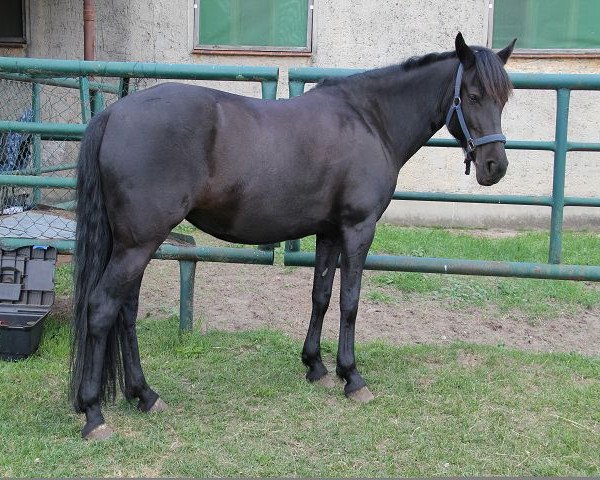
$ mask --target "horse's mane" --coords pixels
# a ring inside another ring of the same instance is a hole
[[[475,54],[477,74],[480,82],[486,93],[499,103],[502,104],[506,103],[512,91],[513,86],[501,60],[492,50],[484,47],[473,47]]]
[[[512,84],[499,57],[489,48],[478,46],[471,47],[475,54],[476,69],[478,78],[485,93],[501,104],[506,102],[512,91]],[[392,78],[403,73],[443,60],[458,57],[455,51],[438,53],[431,53],[421,56],[413,56],[398,64],[374,69],[352,75],[347,77],[327,78],[320,82],[315,88],[355,83],[353,82],[369,81],[381,79]]]

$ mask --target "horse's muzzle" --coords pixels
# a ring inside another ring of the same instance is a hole
[[[503,178],[506,173],[508,165],[508,161],[504,155],[504,159],[490,158],[484,158],[480,160],[477,160],[476,177],[479,184],[483,186],[490,186],[496,184]]]

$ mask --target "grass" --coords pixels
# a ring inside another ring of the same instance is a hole
[[[515,234],[498,238],[490,237],[468,231],[433,228],[400,227],[383,223],[379,223],[370,251],[371,253],[405,255],[425,257],[466,258],[478,260],[518,261],[527,262],[547,262],[549,243],[549,234],[544,231],[533,231],[515,232]],[[565,231],[563,235],[563,264],[600,265],[600,234],[593,232],[585,232]],[[315,237],[311,236],[301,240],[302,250],[314,250]]]
[[[174,232],[179,233],[190,235],[192,235],[197,232],[198,232],[198,229],[188,222],[184,221],[179,224],[173,229]]]
[[[405,297],[416,294],[447,300],[454,308],[492,306],[503,312],[518,310],[533,320],[540,319],[553,315],[570,313],[598,307],[600,303],[600,290],[594,283],[530,279],[484,277],[396,272],[374,274],[366,284],[366,296],[371,300],[389,303],[399,294]],[[436,228],[403,228],[387,224],[379,224],[371,249],[371,253],[417,256],[426,257],[467,258],[472,259],[547,263],[549,237],[547,232],[522,232],[500,238],[492,238],[458,230],[448,230]],[[600,237],[598,233],[565,231],[563,238],[563,262],[567,264],[600,265]],[[314,250],[314,236],[302,240],[302,250]]]
[[[0,476],[17,476],[323,476],[358,477],[460,475],[569,476],[600,474],[598,451],[600,447],[600,360],[573,354],[537,354],[457,343],[449,346],[415,346],[395,347],[379,342],[357,346],[357,359],[377,399],[369,405],[358,405],[345,400],[340,387],[332,391],[306,383],[299,355],[302,344],[274,331],[263,331],[177,335],[177,319],[139,321],[139,334],[147,377],[171,406],[169,413],[153,416],[143,414],[122,400],[104,409],[108,420],[118,432],[108,442],[86,443],[78,439],[82,418],[72,413],[66,402],[68,330],[64,321],[52,318],[46,326],[44,342],[36,355],[19,363],[0,363]],[[324,357],[331,362],[335,352],[334,343],[324,343]]]
[[[72,263],[64,263],[55,267],[54,284],[55,294],[63,296],[72,295],[73,293],[73,281],[72,277],[73,273],[73,267]]]
[[[455,308],[493,306],[503,313],[519,310],[532,320],[546,318],[550,316],[565,315],[596,308],[600,305],[600,291],[591,284],[548,280],[484,278],[456,276],[452,277],[432,274],[406,273],[393,272],[373,276],[367,289],[369,298],[373,298],[375,292],[390,299],[394,299],[393,291],[399,292],[405,299],[415,294],[449,301],[448,305]]]
[[[572,353],[528,353],[497,346],[481,346],[469,344],[393,346],[380,342],[357,345],[357,362],[377,399],[368,405],[357,405],[345,399],[340,385],[332,391],[306,383],[300,357],[301,343],[277,332],[266,330],[230,333],[216,332],[177,335],[177,318],[139,320],[138,325],[142,359],[147,378],[171,407],[168,413],[154,416],[141,413],[122,399],[104,409],[107,420],[118,432],[107,442],[82,442],[78,436],[84,418],[73,413],[66,400],[68,373],[68,319],[54,316],[47,321],[40,350],[29,359],[16,363],[0,362],[0,477],[143,476],[238,477],[255,476],[368,477],[424,476],[600,476],[600,360]],[[400,296],[426,296],[444,300],[455,307],[492,305],[501,310],[519,310],[537,318],[564,311],[598,307],[600,291],[595,284],[523,279],[504,279],[390,272],[369,274],[363,292],[373,302],[392,303]],[[378,253],[542,262],[546,260],[548,241],[546,233],[524,232],[509,238],[487,238],[467,232],[393,227],[380,225],[371,251]],[[593,233],[564,233],[564,262],[600,265],[600,236]],[[56,292],[63,296],[72,294],[71,265],[60,265],[56,272]],[[337,344],[325,341],[322,352],[327,363],[333,364]],[[196,236],[198,244],[207,244],[204,237],[184,224],[178,230]],[[302,240],[303,250],[314,249],[314,237]]]
[[[466,231],[435,228],[403,228],[387,224],[379,224],[372,248],[372,252],[427,257],[467,258],[479,260],[519,261],[526,262],[547,262],[549,243],[549,234],[544,231],[532,231],[517,232],[513,235],[498,238],[483,236]],[[600,233],[565,231],[563,237],[563,264],[600,265]]]

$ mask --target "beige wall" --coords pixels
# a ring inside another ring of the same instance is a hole
[[[359,0],[350,2],[339,0],[315,0],[313,39],[313,54],[309,57],[291,57],[206,55],[192,53],[193,13],[191,0],[148,0],[142,1],[108,0],[97,2],[97,59],[107,60],[256,65],[279,66],[281,73],[279,97],[287,96],[287,68],[298,66],[345,67],[374,67],[398,62],[409,56],[451,49],[457,31],[462,31],[469,44],[486,44],[488,17],[487,0]],[[468,193],[551,194],[552,157],[549,153],[509,151],[510,168],[505,179],[494,187],[479,187],[473,176],[465,177],[460,150],[424,148],[400,172],[398,187],[407,190],[425,190]],[[82,0],[30,1],[29,44],[26,50],[0,49],[0,54],[58,58],[81,58],[83,49]],[[549,220],[549,208],[405,202],[393,202],[385,217],[396,222],[484,226],[543,226]],[[516,91],[506,108],[503,123],[505,134],[512,139],[553,139],[555,100],[554,92]],[[573,139],[600,142],[600,93],[574,92],[571,101],[570,133]],[[599,196],[600,154],[575,153],[568,156],[567,195]],[[508,64],[509,71],[577,73],[600,73],[600,61],[596,59],[536,59],[514,58]],[[599,209],[567,208],[565,220],[568,225],[600,227]],[[258,97],[259,87],[222,82],[217,87]]]

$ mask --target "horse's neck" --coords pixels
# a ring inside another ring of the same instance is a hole
[[[383,129],[383,140],[397,164],[398,170],[413,155],[444,125],[446,113],[451,101],[456,63],[456,59],[445,59],[426,65],[412,68],[397,75],[395,79],[386,83],[386,89],[377,89],[372,92],[370,101],[376,103],[380,112]]]

